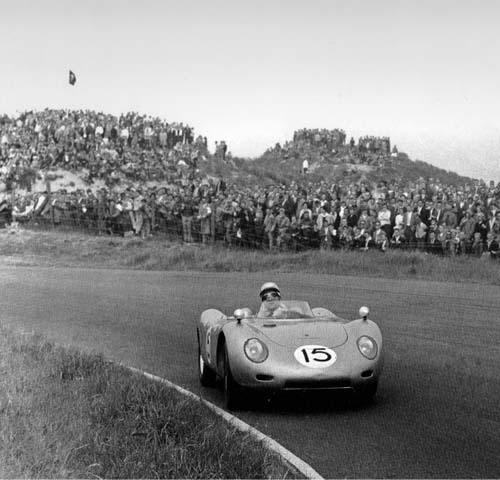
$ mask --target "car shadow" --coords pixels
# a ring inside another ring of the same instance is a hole
[[[381,397],[377,395],[375,398],[367,400],[361,399],[352,392],[348,391],[326,391],[305,391],[281,392],[267,395],[252,393],[247,396],[241,406],[240,411],[245,411],[280,414],[299,414],[303,413],[312,414],[339,413],[357,411],[368,411],[377,407],[382,401]]]

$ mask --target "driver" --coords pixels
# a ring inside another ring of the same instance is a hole
[[[269,317],[279,318],[283,316],[287,310],[285,306],[281,301],[281,293],[277,284],[273,282],[267,282],[262,285],[260,289],[261,307],[258,316],[270,318]]]

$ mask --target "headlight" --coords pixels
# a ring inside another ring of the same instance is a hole
[[[267,359],[268,355],[268,350],[265,344],[256,338],[253,338],[246,341],[244,347],[244,351],[247,358],[253,362],[258,363],[262,363]]]
[[[378,352],[378,348],[377,344],[373,338],[367,336],[363,336],[358,339],[357,343],[359,350],[363,356],[371,360],[372,360],[377,356]]]

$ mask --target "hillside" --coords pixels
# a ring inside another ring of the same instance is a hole
[[[444,184],[464,184],[475,180],[441,168],[419,160],[413,161],[406,153],[398,152],[396,147],[390,152],[377,147],[367,151],[359,147],[367,137],[362,138],[356,143],[347,145],[343,143],[331,148],[328,141],[322,142],[305,142],[297,139],[297,131],[293,140],[269,149],[257,159],[246,159],[234,158],[231,163],[224,168],[216,169],[218,173],[227,175],[237,180],[242,178],[248,181],[260,181],[266,183],[288,183],[294,181],[303,181],[302,162],[307,158],[309,165],[307,176],[308,181],[317,182],[324,180],[328,182],[338,182],[342,180],[355,181],[364,180],[375,183],[385,180],[395,180],[399,182],[413,182],[421,178],[432,178]],[[372,140],[375,144],[376,140],[389,141],[385,138]],[[307,129],[300,132],[309,132]]]
[[[214,154],[208,150],[206,137],[194,136],[194,130],[189,126],[133,113],[116,116],[91,111],[47,110],[39,112],[25,112],[14,118],[4,115],[0,117],[0,179],[5,185],[19,193],[45,190],[49,181],[53,191],[63,188],[69,191],[104,188],[122,190],[131,186],[185,183],[213,176],[238,185],[271,184],[324,180],[330,182],[365,180],[375,184],[382,180],[415,181],[421,178],[432,178],[444,184],[461,184],[473,180],[420,161],[413,161],[404,153],[398,152],[387,137],[361,137],[357,141],[351,138],[348,142],[344,130],[304,129],[294,132],[293,137],[283,145],[277,144],[255,160],[232,157],[223,141]],[[306,176],[302,172],[303,160],[310,164]]]

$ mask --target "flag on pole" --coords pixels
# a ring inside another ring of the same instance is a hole
[[[70,69],[69,72],[69,84],[71,85],[75,85],[76,81],[76,76]]]

